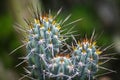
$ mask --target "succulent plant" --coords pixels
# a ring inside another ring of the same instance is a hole
[[[29,21],[31,22],[26,21],[28,25],[26,32],[25,30],[26,36],[24,37],[26,37],[24,45],[20,46],[19,48],[24,46],[25,45],[26,46],[27,54],[24,58],[23,56],[22,59],[25,59],[19,65],[24,62],[26,62],[28,63],[28,67],[26,68],[24,68],[27,74],[28,75],[23,76],[21,79],[25,77],[29,77],[30,79],[37,80],[61,80],[93,80],[95,75],[99,68],[100,68],[113,72],[115,72],[106,68],[102,67],[99,66],[100,54],[101,54],[103,50],[102,50],[96,45],[96,41],[93,40],[94,32],[93,33],[90,39],[85,38],[85,39],[77,41],[72,34],[71,32],[69,36],[71,36],[75,43],[71,44],[73,45],[67,43],[66,40],[66,39],[70,37],[65,38],[66,33],[62,34],[61,32],[65,30],[60,29],[63,27],[61,26],[67,26],[81,20],[82,19],[79,19],[65,25],[63,25],[65,21],[66,21],[69,19],[70,15],[67,17],[62,21],[58,22],[56,17],[58,16],[61,10],[62,9],[60,9],[55,16],[52,16],[50,12],[48,15],[46,15],[39,13],[35,14],[34,21]],[[64,47],[65,45],[67,49],[68,47],[67,52]],[[16,50],[18,49],[17,47],[12,53]],[[102,63],[105,63],[107,59]]]
[[[98,67],[99,55],[99,54],[103,53],[96,47],[96,42],[91,40],[85,39],[81,41],[79,41],[77,42],[75,47],[74,45],[73,48],[73,53],[72,54],[73,64],[76,65],[75,67],[79,74],[78,76],[79,76],[81,80],[84,80],[87,76],[89,79],[93,79],[93,75],[97,72],[98,68],[97,65]]]

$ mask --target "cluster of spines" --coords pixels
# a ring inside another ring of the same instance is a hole
[[[48,61],[55,55],[59,52],[59,48],[61,44],[62,40],[60,40],[60,31],[59,33],[60,28],[61,28],[59,24],[55,22],[51,16],[50,17],[44,16],[45,17],[41,16],[40,17],[40,18],[35,19],[33,24],[32,22],[30,26],[31,27],[29,31],[28,29],[28,39],[26,47],[28,52],[28,55],[25,57],[27,57],[29,62],[29,66],[33,66],[34,65],[36,69],[32,71],[36,74],[34,75],[38,75],[36,76],[41,75],[37,73],[43,73],[42,69],[43,70],[46,66],[44,66],[45,63],[41,60],[43,60],[43,56],[41,58],[41,54],[42,55],[44,55]]]
[[[67,53],[66,55],[66,53],[62,54],[58,54],[49,61],[47,65],[48,69],[49,70],[46,70],[47,75],[49,75],[50,77],[54,77],[61,78],[61,76],[63,80],[68,80],[66,79],[70,80],[75,78],[75,77],[79,78],[78,80],[84,79],[83,80],[86,78],[93,79],[93,75],[97,72],[98,66],[99,54],[101,54],[101,51],[96,48],[96,42],[92,41],[90,41],[86,39],[86,40],[81,41],[81,44],[79,40],[77,44],[76,42],[76,46],[72,46],[73,50],[74,51],[70,54]]]
[[[54,21],[52,17],[43,16],[45,17],[41,16],[40,17],[39,19],[35,19],[33,24],[31,26],[31,30],[30,28],[28,38],[28,42],[26,47],[28,51],[28,55],[27,55],[29,63],[29,66],[35,66],[35,69],[32,69],[32,75],[39,77],[39,76],[42,72],[41,78],[44,74],[44,76],[50,76],[48,77],[53,78],[55,77],[59,79],[59,78],[64,79],[68,79],[68,80],[73,78],[77,76],[80,79],[88,77],[92,77],[93,74],[96,73],[97,69],[98,57],[98,53],[100,53],[100,51],[96,49],[96,47],[95,42],[90,41],[86,39],[84,40],[80,43],[80,41],[79,40],[77,44],[76,42],[76,46],[72,46],[73,50],[72,54],[60,53],[60,47],[62,44],[62,40],[60,40],[60,24],[56,23],[55,20]]]
[[[53,79],[55,78],[65,80],[71,80],[75,78],[77,78],[77,80],[82,80],[86,79],[86,78],[90,80],[92,79],[94,74],[96,73],[98,69],[99,55],[100,53],[101,55],[102,51],[100,51],[96,45],[96,42],[91,39],[89,41],[87,38],[78,42],[74,39],[75,40],[75,44],[73,45],[69,45],[71,50],[70,51],[72,52],[68,53],[62,53],[65,52],[61,46],[64,46],[64,43],[68,45],[68,44],[64,42],[63,36],[60,32],[61,32],[61,23],[63,24],[70,16],[70,15],[62,22],[58,23],[55,21],[55,17],[50,16],[52,15],[49,15],[45,16],[38,16],[38,17],[34,19],[34,22],[29,24],[30,29],[28,31],[27,29],[27,34],[26,48],[28,53],[26,57],[24,57],[25,61],[22,62],[28,62],[28,68],[30,68],[30,72],[26,69],[25,69],[27,73],[33,77],[32,79],[35,78],[39,80],[43,80],[52,78]],[[68,24],[67,25],[67,26],[80,20],[80,19],[77,20],[72,22]],[[107,69],[106,70],[113,72],[111,70]],[[57,15],[61,12],[59,11],[58,11]],[[93,38],[93,35],[92,36]]]
[[[89,77],[87,78],[92,78],[95,73],[96,73],[98,68],[97,64],[98,66],[99,54],[103,53],[98,49],[97,50],[96,43],[96,42],[88,40],[89,39],[84,39],[84,40],[80,42],[79,40],[76,44],[76,46],[72,46],[73,50],[73,52],[72,57],[74,62],[73,62],[77,70],[80,74],[81,75],[79,75],[81,79],[84,78]]]

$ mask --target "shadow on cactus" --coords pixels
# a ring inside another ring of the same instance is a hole
[[[70,17],[72,15],[69,15],[63,20],[58,21],[57,18],[61,11],[61,8],[56,14],[55,16],[52,16],[50,10],[48,15],[44,14],[38,12],[34,13],[34,19],[33,21],[25,20],[28,25],[26,28],[20,28],[18,27],[19,30],[25,32],[26,35],[24,37],[26,38],[23,45],[17,48],[11,52],[11,54],[21,47],[26,46],[27,54],[25,57],[21,57],[22,60],[23,58],[23,62],[19,63],[17,66],[21,65],[22,63],[27,62],[28,64],[27,68],[24,68],[27,74],[28,75],[23,76],[20,80],[26,77],[30,78],[32,80],[93,80],[93,79],[101,74],[96,75],[99,69],[103,69],[108,71],[107,73],[103,73],[103,74],[107,74],[116,71],[111,70],[101,66],[103,64],[114,58],[109,57],[109,54],[102,54],[104,51],[110,47],[111,47],[111,45],[107,47],[104,49],[99,48],[96,44],[95,36],[95,29],[93,32],[90,39],[86,38],[85,38],[82,40],[76,40],[74,35],[71,33],[75,31],[72,31],[72,29],[68,30],[65,29],[65,26],[68,26],[77,22],[81,20],[81,19],[76,20],[70,23],[66,24],[65,23]],[[69,38],[72,38],[73,40],[72,44],[69,44],[65,41]],[[99,62],[102,58],[102,62],[100,64]],[[64,48],[65,46],[66,48],[66,49]]]

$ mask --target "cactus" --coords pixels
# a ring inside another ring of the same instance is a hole
[[[97,42],[93,41],[86,39],[85,39],[80,42],[79,40],[76,44],[76,46],[72,46],[73,48],[72,58],[73,60],[73,64],[76,65],[75,67],[79,74],[80,80],[83,80],[87,77],[90,79],[88,80],[93,79],[93,75],[96,73],[98,68],[97,67],[98,62],[99,58],[99,54],[101,54],[101,52],[98,48],[97,50],[96,43]]]
[[[28,33],[28,41],[26,46],[28,53],[29,54],[25,57],[27,57],[29,62],[29,66],[34,66],[34,69],[32,69],[32,75],[39,77],[39,75],[41,75],[40,79],[42,79],[43,71],[44,70],[46,70],[46,65],[48,65],[46,61],[45,63],[46,58],[48,62],[49,61],[55,56],[55,55],[59,53],[59,49],[62,41],[60,38],[61,37],[60,35],[60,31],[59,31],[61,27],[60,28],[60,24],[55,22],[55,20],[53,20],[52,16],[38,16],[40,17],[35,19],[33,24],[31,24],[31,27]]]
[[[63,80],[93,80],[94,76],[100,67],[101,68],[112,72],[113,71],[103,67],[98,66],[100,55],[102,52],[96,44],[96,41],[93,40],[94,32],[90,40],[86,38],[82,40],[78,40],[78,41],[73,37],[75,36],[71,36],[75,42],[76,43],[71,45],[65,42],[66,38],[66,37],[63,36],[66,34],[62,34],[62,29],[61,31],[62,26],[67,26],[80,20],[82,19],[79,19],[70,23],[66,25],[63,25],[63,24],[70,16],[70,15],[63,21],[57,22],[56,17],[60,12],[62,10],[60,9],[57,14],[56,16],[52,17],[53,16],[49,13],[48,15],[44,15],[37,13],[39,14],[35,17],[33,22],[29,22],[28,25],[27,33],[25,45],[26,46],[27,54],[26,56],[21,59],[25,59],[19,65],[24,62],[26,62],[28,63],[28,67],[26,68],[24,68],[27,74],[23,77],[21,79],[25,77],[28,77],[32,79],[33,80],[35,79],[40,80]],[[69,46],[69,47],[68,51],[64,50],[63,46]],[[12,52],[13,53],[15,50]]]

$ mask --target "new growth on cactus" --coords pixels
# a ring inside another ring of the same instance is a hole
[[[60,33],[65,30],[62,30],[62,26],[69,26],[69,25],[79,21],[82,19],[79,19],[65,25],[63,25],[65,21],[66,21],[69,19],[70,15],[63,20],[58,22],[56,17],[58,16],[61,11],[61,9],[60,9],[55,16],[52,16],[50,12],[48,15],[47,15],[40,13],[35,14],[34,21],[26,21],[28,25],[26,32],[25,30],[26,36],[24,37],[26,37],[24,45],[20,46],[19,48],[24,46],[25,45],[26,46],[27,54],[24,58],[23,56],[22,59],[25,59],[19,65],[24,62],[26,62],[28,63],[28,67],[26,68],[24,68],[27,74],[28,75],[23,76],[20,80],[24,78],[24,77],[28,77],[33,80],[93,80],[94,78],[94,76],[99,69],[99,68],[104,69],[111,72],[115,72],[113,71],[103,67],[99,66],[100,54],[101,56],[102,50],[96,45],[96,41],[93,39],[94,35],[95,32],[94,31],[90,39],[86,38],[82,40],[78,40],[78,42],[75,38],[74,35],[70,34],[71,38],[75,41],[74,42],[72,45],[67,43],[66,40],[69,37],[64,37],[64,34]],[[69,46],[69,49],[65,50],[63,46]],[[107,57],[104,62],[103,60],[103,63],[107,61],[108,61]],[[12,53],[16,50],[18,49],[17,47]]]

